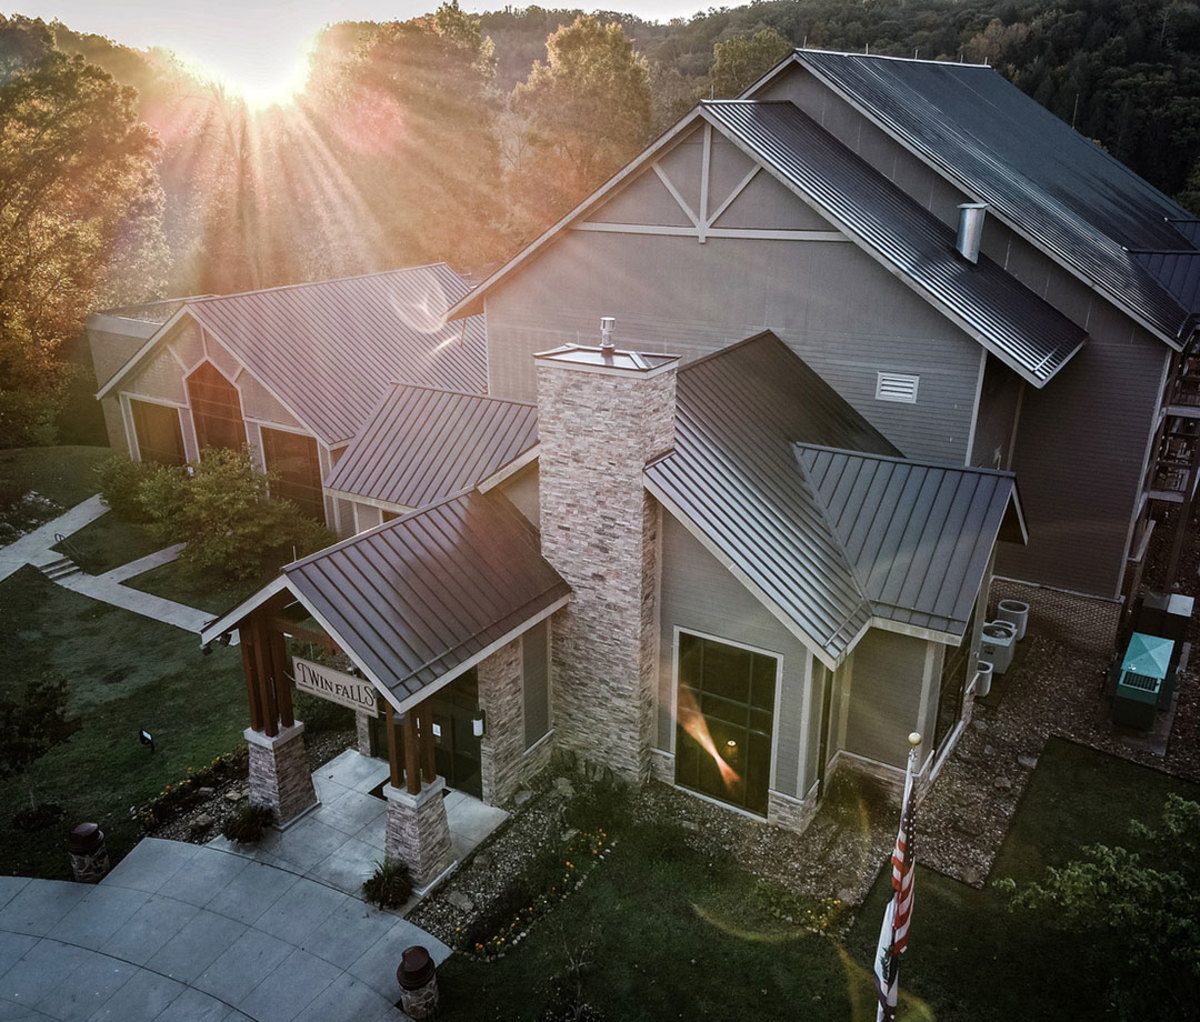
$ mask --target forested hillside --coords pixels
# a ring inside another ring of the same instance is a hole
[[[307,89],[292,105],[253,112],[236,96],[183,70],[167,53],[132,50],[108,39],[14,15],[0,20],[0,391],[0,446],[48,434],[44,406],[34,435],[11,424],[60,393],[65,374],[56,369],[87,308],[171,295],[242,290],[444,259],[461,270],[480,271],[518,250],[703,97],[736,95],[796,45],[987,63],[1162,189],[1200,211],[1200,13],[1192,0],[1072,0],[1066,2],[770,0],[658,25],[608,11],[595,16],[533,7],[469,16],[453,0],[424,17],[401,23],[340,23],[323,29],[313,52]],[[12,188],[36,169],[41,190]]]

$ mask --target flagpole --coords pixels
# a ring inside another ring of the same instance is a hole
[[[898,1000],[898,958],[906,950],[914,896],[913,817],[913,790],[917,755],[923,737],[916,730],[908,735],[910,747],[906,764],[905,781],[901,807],[901,818],[895,849],[891,857],[893,894],[886,906],[874,963],[874,978],[879,1001],[876,1022],[894,1022]]]

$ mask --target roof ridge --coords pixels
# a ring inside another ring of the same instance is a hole
[[[252,289],[224,294],[212,294],[176,300],[186,302],[205,302],[299,289],[400,274],[443,266],[461,280],[461,276],[443,260],[420,265],[360,274],[353,274],[342,277],[300,282],[265,288]]]
[[[520,407],[537,409],[537,402],[526,401],[489,394],[483,394],[467,391],[461,391],[438,387],[428,384],[407,382],[397,380],[390,385],[396,388],[418,389],[446,395],[466,397],[499,404],[506,404]]]
[[[797,55],[807,53],[818,53],[836,56],[852,57],[861,59],[890,60],[913,64],[931,64],[954,67],[983,68],[994,70],[989,63],[971,63],[960,61],[912,58],[897,55],[864,53],[841,50],[828,50],[815,47],[796,47],[792,52]]]
[[[772,329],[768,328],[743,339],[694,359],[679,367],[678,374],[682,375],[692,369],[720,357],[725,356],[734,351],[769,336],[781,344],[784,343]]]

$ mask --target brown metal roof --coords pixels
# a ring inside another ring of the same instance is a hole
[[[1035,386],[1042,387],[1079,350],[1087,333],[990,259],[982,255],[976,264],[966,261],[955,250],[955,232],[791,103],[735,100],[703,103],[703,111],[723,132],[895,272],[918,293],[952,316],[974,337],[1005,364]]]
[[[1015,478],[1009,473],[980,469],[925,465],[901,459],[797,444],[797,457],[806,475],[813,484],[876,615],[893,621],[963,635],[1006,514],[1020,517],[1015,502]]]
[[[536,531],[503,496],[471,492],[442,501],[284,567],[286,584],[374,682],[388,688],[398,704],[412,701],[425,690],[566,599],[571,589],[541,556]]]
[[[872,609],[854,577],[852,567],[810,486],[798,468],[792,444],[801,441],[894,455],[896,449],[771,332],[767,332],[682,367],[677,376],[677,425],[674,451],[646,467],[646,480],[670,510],[700,532],[756,589],[793,622],[810,643],[838,660],[870,619]]]
[[[187,299],[181,310],[214,335],[324,444],[339,444],[354,437],[391,382],[408,382],[467,392],[486,391],[486,339],[482,317],[470,317],[447,325],[442,315],[469,291],[466,284],[448,265],[441,263],[386,272],[229,295]],[[170,322],[106,385],[106,390],[133,371],[172,327]]]
[[[388,393],[337,465],[325,488],[409,509],[418,508],[479,483],[537,444],[537,410],[534,404],[408,385],[395,385]]]

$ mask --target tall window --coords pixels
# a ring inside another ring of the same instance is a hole
[[[307,514],[319,520],[324,521],[324,508],[319,458],[316,442],[312,437],[263,427],[261,431],[264,460],[266,470],[279,476],[271,488],[272,496],[289,499],[295,502]]]
[[[779,661],[774,657],[688,633],[679,633],[676,757],[676,783],[717,799],[766,816],[771,760],[774,701]]]
[[[178,410],[174,407],[136,400],[129,400],[137,441],[139,456],[142,461],[170,465],[183,465],[186,461]]]
[[[201,450],[207,447],[240,449],[247,441],[238,391],[210,362],[203,362],[188,378],[187,385],[193,420]]]

